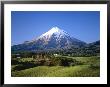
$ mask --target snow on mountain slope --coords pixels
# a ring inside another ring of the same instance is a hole
[[[43,34],[35,40],[41,39],[45,39],[43,40],[49,41],[54,34],[54,38],[55,36],[56,40],[60,40],[58,39],[66,37],[68,36],[69,38],[69,35],[66,31],[62,30],[61,29],[57,27],[54,27],[47,32]]]
[[[58,38],[61,34],[61,36],[66,35],[70,36],[69,35],[69,34],[63,30],[62,30],[57,27],[53,27],[52,29],[42,35],[41,34],[41,38],[43,36],[51,35],[50,36],[53,34],[57,34],[56,35]]]
[[[22,49],[28,50],[32,50],[47,49],[54,49],[67,48],[71,48],[72,46],[77,47],[79,47],[85,45],[86,43],[70,36],[67,32],[57,27],[54,27],[47,32],[43,34],[35,39],[30,41],[26,41],[25,43],[18,45],[12,48],[17,49],[23,50]]]

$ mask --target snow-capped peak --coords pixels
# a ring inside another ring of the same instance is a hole
[[[62,38],[70,37],[68,33],[61,29],[57,27],[54,27],[52,28],[47,32],[43,34],[35,40],[39,40],[38,39],[42,40],[42,39],[46,42],[50,40],[53,35],[56,39],[58,41]]]
[[[51,33],[60,32],[61,30],[57,27],[53,27],[52,29],[47,32]]]
[[[54,34],[57,36],[62,35],[68,35],[66,31],[65,33],[65,31],[60,29],[61,28],[55,27],[54,27],[47,32],[41,35],[40,37],[47,36],[49,37]]]

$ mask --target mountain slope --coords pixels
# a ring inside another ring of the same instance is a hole
[[[86,45],[86,43],[70,36],[66,31],[62,30],[57,27],[54,27],[47,32],[43,34],[35,39],[31,41],[27,41],[21,44],[16,45],[12,46],[12,51],[34,51],[41,50],[54,49],[58,49],[65,48],[63,49],[71,48],[72,46],[76,47],[80,47]]]
[[[72,47],[68,49],[64,49],[59,52],[61,52],[64,54],[62,55],[69,56],[67,55],[72,56],[81,56],[79,57],[84,56],[100,56],[100,41],[95,41],[95,42],[84,45],[86,46],[78,47],[72,46]],[[57,51],[56,50],[56,52],[57,52]]]

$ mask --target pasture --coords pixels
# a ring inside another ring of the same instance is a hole
[[[100,57],[92,56],[94,57],[73,57],[65,56],[61,56],[57,58],[60,58],[58,59],[62,58],[61,59],[64,58],[68,60],[69,58],[69,62],[70,64],[65,66],[63,65],[58,65],[60,64],[54,65],[45,65],[49,63],[44,63],[44,65],[39,65],[35,62],[37,61],[32,58],[14,58],[12,59],[11,74],[12,77],[99,77],[100,75]],[[70,59],[74,60],[74,62],[70,63],[71,62]],[[55,63],[59,63],[59,61],[56,62],[55,60],[54,63],[57,62]],[[56,58],[58,57],[54,57]],[[64,60],[63,61],[64,63]]]

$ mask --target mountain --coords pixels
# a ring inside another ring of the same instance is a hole
[[[12,46],[12,51],[34,51],[43,50],[47,50],[52,49],[50,50],[61,49],[67,49],[73,47],[81,47],[86,45],[86,43],[75,38],[71,36],[65,31],[57,27],[53,27],[53,28],[49,30],[49,31],[45,33],[33,40],[29,41],[25,41],[24,43]]]
[[[96,41],[92,43],[90,43],[84,48],[88,50],[88,52],[90,52],[92,54],[100,54],[100,40]]]
[[[63,49],[62,51],[63,55],[68,56],[68,55],[71,56],[99,56],[100,54],[100,40],[93,42],[85,45],[85,46],[80,47],[76,47],[72,46],[71,48],[67,49]]]
[[[84,48],[83,46],[83,49],[82,49],[85,54],[90,54],[88,55],[97,56],[95,55],[99,56],[100,54],[100,40],[87,44]]]
[[[100,40],[94,42],[87,44],[90,46],[100,46]]]

